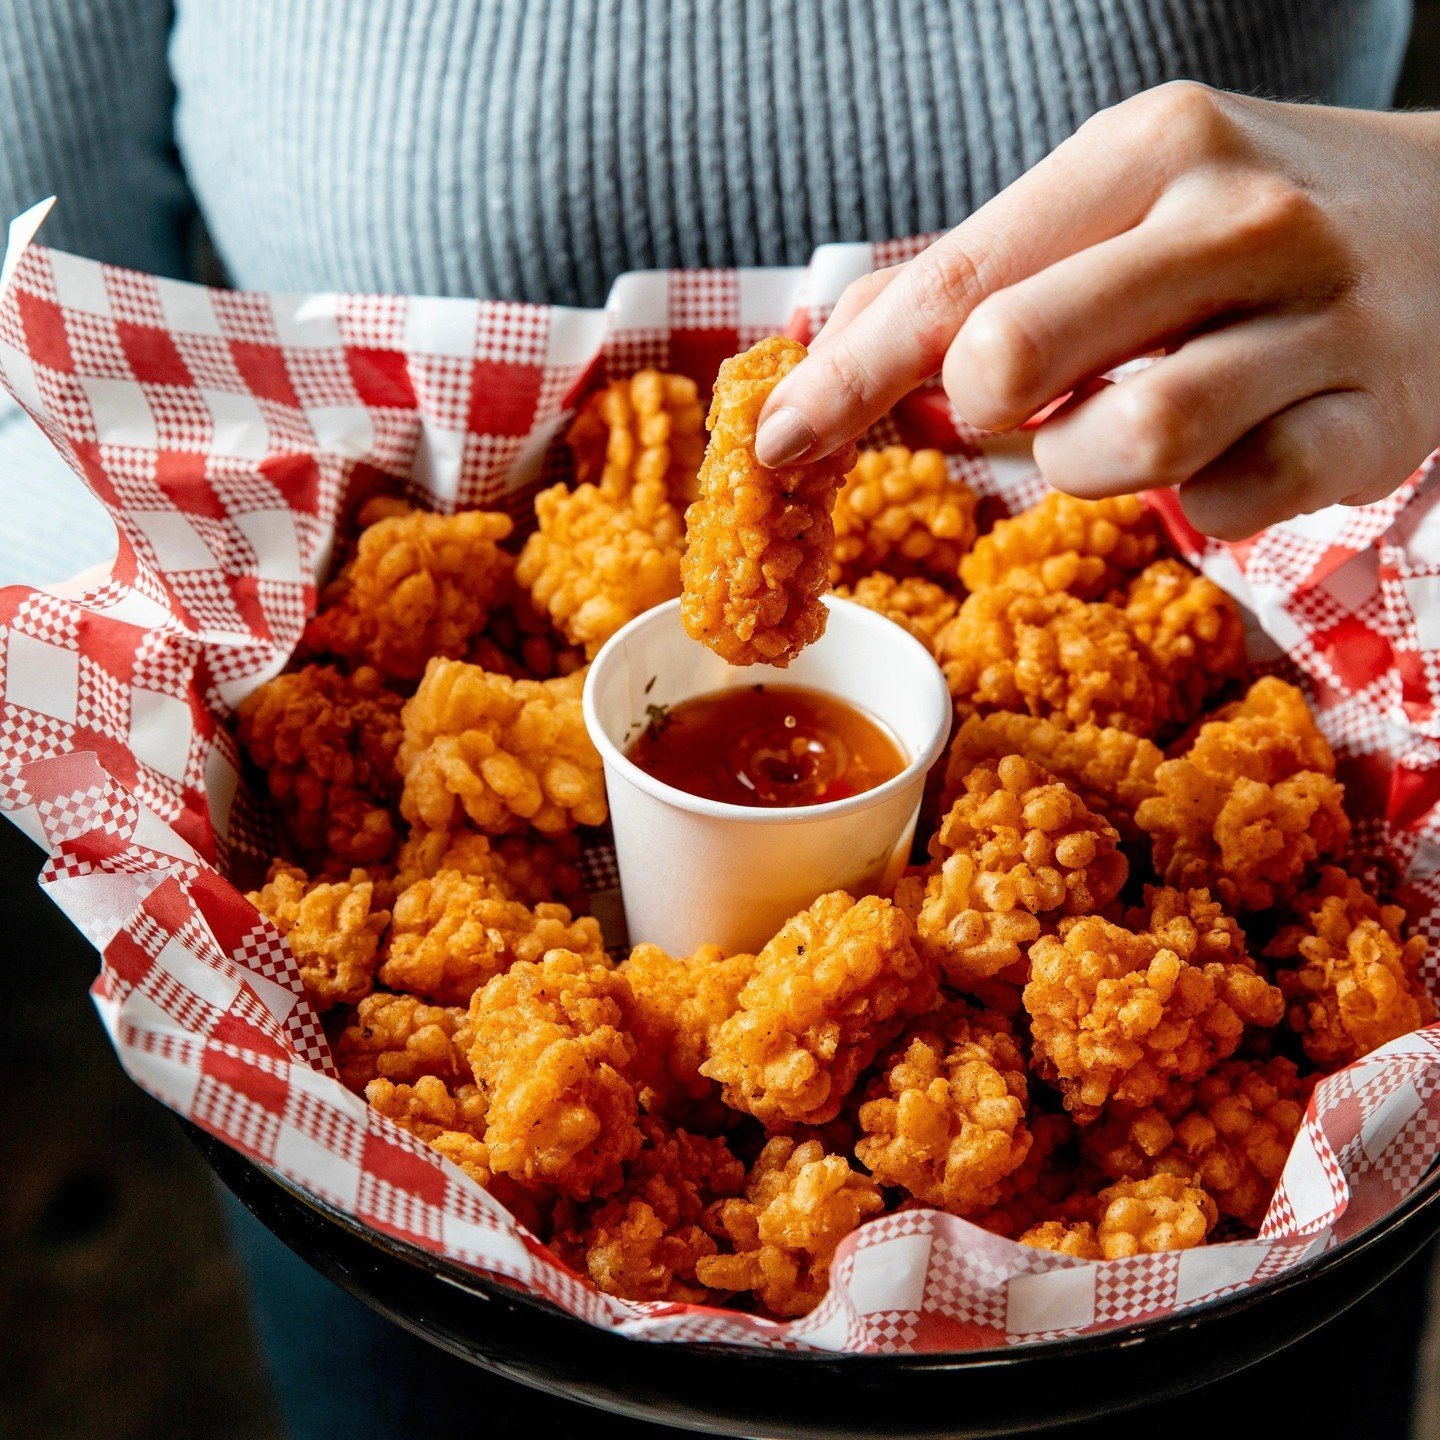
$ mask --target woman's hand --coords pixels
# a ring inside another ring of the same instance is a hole
[[[1087,498],[1176,484],[1185,513],[1200,531],[1231,540],[1328,504],[1370,502],[1394,490],[1440,441],[1440,115],[1345,110],[1261,101],[1177,81],[1099,113],[1022,178],[913,260],[850,285],[799,367],[775,389],[757,440],[759,458],[770,465],[824,454],[862,432],[901,396],[938,371],[960,416],[983,430],[1013,429],[1068,392],[1072,397],[1035,431],[1036,463],[1054,487]],[[1085,383],[1123,361],[1163,348],[1164,357],[1113,386]]]

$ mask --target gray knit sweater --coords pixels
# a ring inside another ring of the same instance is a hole
[[[1371,107],[1389,102],[1408,28],[1410,0],[175,0],[0,0],[0,217],[54,190],[62,203],[44,232],[47,242],[130,265],[184,274],[197,206],[233,282],[246,287],[367,289],[599,303],[615,273],[642,266],[798,263],[820,242],[894,236],[951,226],[1035,161],[1095,110],[1171,77],[1190,76],[1227,88]]]

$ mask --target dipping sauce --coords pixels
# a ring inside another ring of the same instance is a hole
[[[647,725],[627,749],[628,759],[657,780],[693,795],[720,802],[764,808],[806,807],[850,797],[877,787],[899,774],[909,761],[891,732],[861,709],[825,693],[800,687],[756,684],[698,696],[669,707],[652,707]]]

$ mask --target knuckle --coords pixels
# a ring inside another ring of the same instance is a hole
[[[1133,106],[1128,120],[1134,128],[1134,138],[1150,148],[1177,152],[1187,160],[1196,160],[1226,149],[1233,143],[1234,127],[1223,96],[1210,87],[1195,81],[1177,80],[1164,83],[1122,104],[1117,111]]]
[[[933,250],[916,262],[912,274],[915,287],[914,302],[915,324],[923,345],[938,359],[948,348],[962,322],[984,293],[979,263],[963,250],[954,247],[942,254],[934,254]]]
[[[1284,242],[1309,244],[1318,238],[1324,223],[1323,211],[1315,198],[1303,187],[1278,176],[1250,176],[1232,197],[1231,232],[1238,243],[1245,247],[1268,246]]]
[[[1187,459],[1192,450],[1191,421],[1187,409],[1158,384],[1139,385],[1133,380],[1119,386],[1114,399],[1116,410],[1113,441],[1125,464],[1133,469],[1136,476],[1160,485],[1176,484],[1188,475]]]
[[[968,390],[977,389],[1006,414],[1026,408],[1036,399],[1047,377],[1046,348],[1035,325],[1017,306],[990,300],[979,306],[962,328],[953,351],[957,385]],[[973,386],[966,383],[971,376],[977,383]]]

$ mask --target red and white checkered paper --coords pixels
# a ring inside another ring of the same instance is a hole
[[[118,559],[104,581],[66,597],[18,587],[0,592],[0,807],[51,853],[40,883],[104,956],[93,994],[125,1067],[145,1089],[236,1149],[375,1229],[500,1277],[595,1324],[642,1338],[873,1352],[957,1350],[1046,1340],[1161,1317],[1284,1271],[1374,1222],[1416,1186],[1440,1148],[1440,1028],[1407,1036],[1320,1085],[1260,1238],[1100,1265],[1021,1247],[946,1215],[913,1211],[871,1221],[841,1247],[829,1296],[809,1317],[784,1324],[703,1307],[621,1302],[571,1275],[466,1176],[341,1087],[284,941],[216,868],[256,843],[258,810],[244,788],[226,719],[237,700],[285,664],[310,609],[347,489],[380,476],[396,477],[431,506],[523,505],[539,479],[567,473],[559,435],[579,398],[607,376],[654,364],[710,380],[721,359],[778,328],[808,338],[851,278],[916,252],[924,242],[823,247],[806,269],[645,272],[619,278],[604,311],[393,296],[277,296],[206,289],[95,264],[31,244],[40,211],[16,221],[0,282],[0,377],[110,510],[119,531]],[[1429,466],[1384,503],[1296,520],[1240,547],[1200,546],[1171,504],[1157,500],[1181,543],[1257,617],[1256,660],[1289,657],[1340,753],[1369,854],[1389,872],[1426,931],[1440,933],[1440,480]],[[1042,487],[1022,447],[985,447],[958,429],[938,389],[902,404],[886,435],[946,448],[958,473],[1008,509],[1031,503]]]

